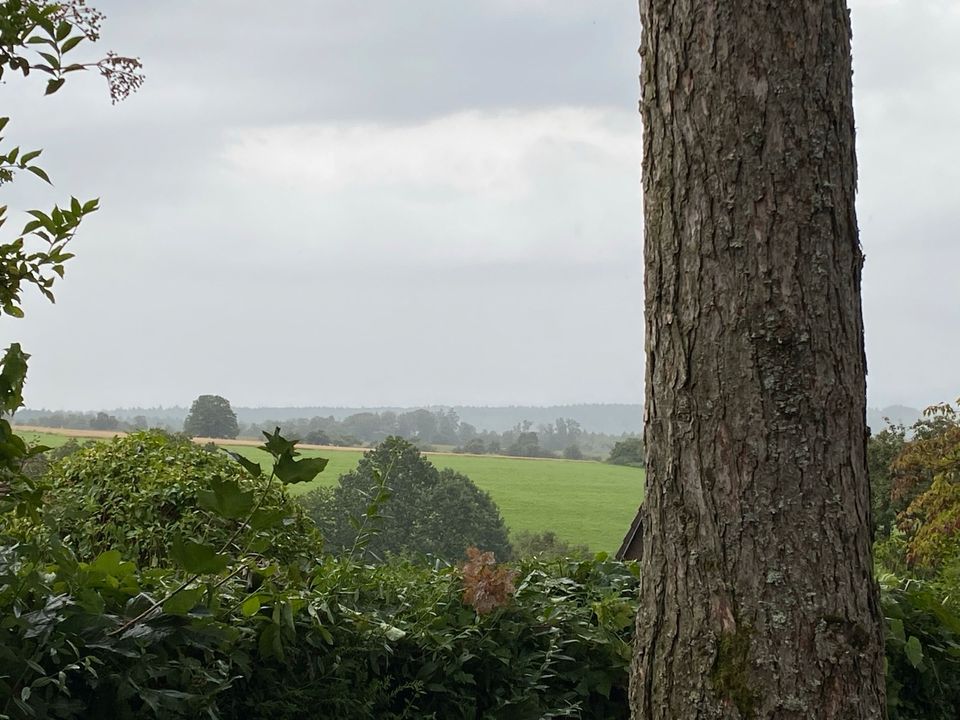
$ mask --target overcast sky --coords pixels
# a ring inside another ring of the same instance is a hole
[[[84,224],[55,306],[31,296],[25,321],[3,320],[3,343],[19,340],[32,355],[27,406],[76,409],[185,404],[201,393],[222,394],[238,405],[548,404],[586,402],[640,402],[643,388],[642,227],[639,174],[641,129],[637,110],[639,21],[634,0],[363,0],[226,0],[145,2],[103,0],[93,3],[107,13],[102,48],[141,56],[148,78],[140,94],[113,108],[98,76],[76,78],[54,97],[42,99],[39,81],[1,86],[9,138],[26,147],[40,146],[56,188],[50,193],[26,177],[4,193],[15,208],[43,206],[71,195],[102,198],[102,210]],[[959,392],[960,144],[960,4],[953,0],[852,0],[862,242],[867,257],[864,291],[871,405],[922,404],[955,398]]]

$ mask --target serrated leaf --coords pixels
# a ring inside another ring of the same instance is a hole
[[[287,440],[280,435],[280,428],[276,427],[273,434],[263,431],[266,441],[261,448],[277,460],[284,456],[292,456],[296,453],[295,446],[295,442]]]

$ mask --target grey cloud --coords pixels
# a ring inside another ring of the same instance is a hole
[[[52,191],[24,182],[4,195],[13,207],[38,205],[70,194],[103,196],[103,209],[84,229],[56,307],[31,299],[26,320],[6,328],[34,354],[27,400],[33,406],[95,407],[187,403],[200,392],[220,392],[240,404],[539,403],[640,400],[643,381],[641,218],[636,151],[615,144],[641,132],[636,117],[639,28],[635,3],[608,0],[348,1],[254,3],[248,0],[150,3],[108,0],[103,47],[141,55],[149,78],[142,92],[120,107],[110,107],[98,77],[80,78],[51,99],[14,84],[2,87],[18,143],[44,147],[57,186]],[[957,356],[958,296],[947,275],[958,265],[956,129],[960,124],[959,15],[948,1],[853,0],[855,83],[861,172],[859,209],[865,253],[864,293],[871,402],[919,404],[950,398],[959,391],[950,359]],[[416,133],[465,112],[480,119],[462,138],[478,152],[456,155],[472,173],[481,173],[479,158],[507,144],[519,160],[488,184],[430,170],[428,181],[413,182],[410,157],[364,161],[326,185],[308,173],[329,149],[314,141],[314,155],[285,177],[283,165],[237,162],[238,138],[330,131],[340,147],[349,133],[377,127],[389,138],[413,138],[429,160],[429,133]],[[562,137],[519,141],[520,127],[489,133],[506,114],[547,118],[559,128],[562,109],[595,114],[610,126],[599,151],[593,126],[579,126]],[[402,178],[391,185],[383,167]]]

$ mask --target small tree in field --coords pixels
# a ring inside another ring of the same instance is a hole
[[[201,395],[193,403],[184,423],[184,432],[188,435],[195,437],[205,437],[233,439],[237,437],[239,430],[237,418],[227,399],[216,395]]]

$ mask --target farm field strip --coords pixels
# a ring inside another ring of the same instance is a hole
[[[511,531],[552,531],[568,542],[588,545],[592,551],[615,552],[630,526],[643,495],[643,470],[597,462],[438,453],[424,453],[437,468],[449,468],[467,475],[497,503]],[[362,456],[363,449],[321,448],[303,446],[303,457],[323,457],[329,460],[328,468],[311,484],[290,486],[291,492],[296,495],[321,486],[334,486],[340,475],[353,469]],[[252,443],[221,442],[222,446],[260,463],[267,470],[270,457]],[[23,433],[29,441],[58,447],[71,437],[44,428],[45,432],[27,431]],[[119,433],[105,433],[109,438]]]

